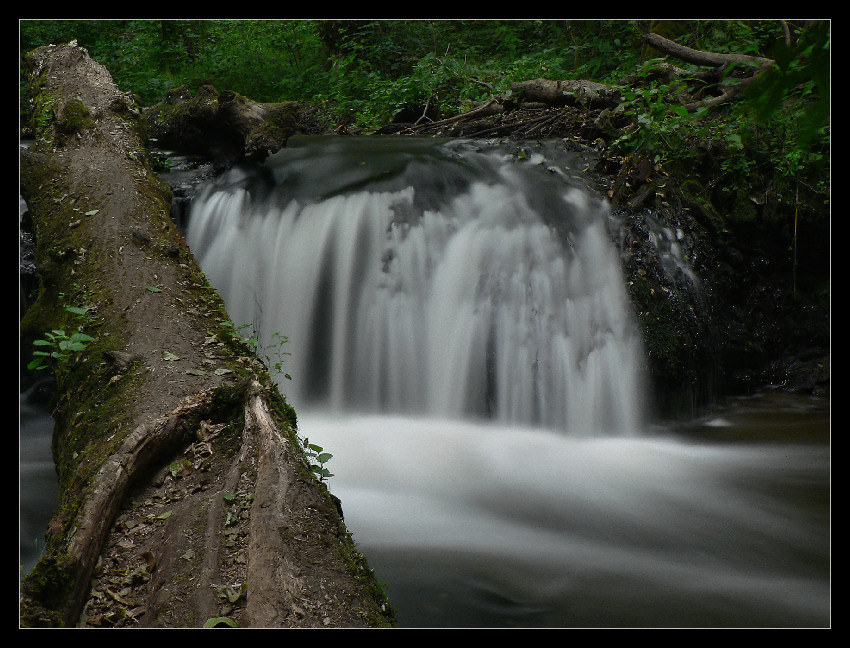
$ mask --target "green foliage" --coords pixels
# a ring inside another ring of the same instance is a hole
[[[324,451],[324,448],[316,444],[311,444],[308,439],[304,439],[303,442],[305,456],[312,472],[322,481],[334,475],[324,466],[334,455]]]
[[[615,109],[615,113],[621,113],[630,117],[634,125],[626,130],[612,145],[630,155],[641,153],[657,162],[663,162],[687,149],[688,141],[693,137],[706,135],[706,131],[700,128],[700,120],[706,111],[700,109],[691,114],[677,99],[677,94],[683,84],[680,80],[664,83],[651,80],[654,69],[662,59],[651,59],[643,63],[637,76],[644,79],[643,83],[635,84],[635,90],[623,86],[622,93],[624,101]]]
[[[258,338],[257,334],[253,329],[253,324],[236,325],[233,321],[221,321],[221,325],[225,328],[234,332],[230,335],[234,341],[246,344],[252,351],[256,351],[258,344]],[[242,332],[250,328],[252,329],[252,335],[248,336],[243,335]]]
[[[79,330],[68,333],[62,329],[54,329],[45,333],[43,338],[33,340],[33,346],[37,348],[33,351],[33,358],[26,367],[31,370],[39,370],[50,369],[58,379],[70,370],[95,338]],[[88,322],[88,307],[66,306],[64,310],[75,316],[81,324]]]
[[[747,89],[747,99],[759,120],[768,121],[784,112],[794,125],[793,134],[795,140],[802,148],[816,140],[829,125],[830,95],[830,31],[828,21],[818,21],[800,35],[798,42],[793,47],[779,42],[774,51],[776,64]]]
[[[119,88],[138,94],[146,106],[161,100],[168,90],[183,85],[194,91],[204,83],[235,91],[258,101],[309,100],[334,111],[346,122],[366,127],[378,125],[406,106],[426,103],[445,112],[456,110],[464,101],[489,99],[487,83],[497,92],[506,92],[514,81],[536,77],[613,79],[635,59],[639,35],[630,21],[554,21],[538,20],[420,21],[202,20],[25,20],[20,23],[22,53],[42,44],[65,42],[75,39],[110,70]]]
[[[658,81],[652,71],[661,59],[648,59],[636,75],[641,81],[623,89],[624,102],[616,110],[634,121],[611,146],[626,155],[641,155],[679,170],[681,176],[700,181],[705,188],[722,197],[727,208],[739,221],[753,218],[752,187],[761,187],[777,205],[795,209],[800,183],[816,194],[829,196],[829,24],[823,20],[803,27],[794,46],[785,45],[778,22],[719,21],[703,23],[680,39],[683,43],[713,51],[775,56],[777,63],[748,85],[741,101],[687,111],[680,96],[693,96],[705,81],[684,77],[671,82]],[[739,83],[730,67],[721,83]]]
[[[21,52],[48,42],[66,42],[74,38],[109,69],[120,88],[137,93],[147,105],[160,101],[169,89],[183,85],[194,91],[203,84],[236,91],[257,101],[297,100],[317,105],[342,124],[368,129],[386,124],[403,110],[449,116],[495,96],[508,96],[513,83],[539,77],[554,79],[584,79],[616,85],[629,74],[638,81],[622,88],[625,99],[617,114],[633,123],[610,145],[614,153],[637,155],[678,167],[708,188],[717,186],[730,195],[741,194],[743,185],[761,183],[784,201],[800,186],[828,195],[829,147],[830,21],[787,22],[792,45],[786,45],[781,21],[707,20],[662,21],[665,34],[686,46],[721,53],[739,53],[774,58],[777,64],[749,85],[742,101],[689,112],[684,108],[683,96],[709,96],[718,90],[695,74],[666,83],[654,73],[660,59],[648,59],[641,32],[649,28],[649,22],[618,20],[324,20],[62,20],[21,22]],[[729,66],[719,84],[739,83],[736,66]],[[34,119],[45,119],[50,107],[45,105]],[[279,369],[279,355],[270,367]]]
[[[291,380],[291,376],[287,373],[283,373],[283,364],[285,356],[290,356],[291,353],[284,351],[283,346],[289,342],[288,337],[279,332],[275,332],[272,336],[272,343],[263,347],[262,357],[269,371],[272,378],[281,375],[287,379]]]
[[[624,21],[533,21],[366,21],[337,25],[333,32],[329,74],[318,98],[346,121],[366,128],[385,124],[404,108],[429,106],[440,113],[449,114],[468,108],[468,102],[485,102],[493,95],[508,95],[514,82],[538,77],[614,79],[626,61],[636,61],[636,55],[622,55],[624,46],[639,39],[632,23]],[[601,31],[610,41],[597,37]]]
[[[260,336],[254,325],[250,323],[238,326],[230,321],[222,321],[221,325],[229,331],[233,341],[243,344],[253,353],[262,360],[273,380],[280,375],[291,381],[291,376],[283,371],[284,358],[292,354],[284,350],[284,345],[289,342],[288,337],[279,332],[273,333],[271,343],[267,345],[260,344]],[[250,329],[250,335],[244,335],[242,331],[246,331]]]

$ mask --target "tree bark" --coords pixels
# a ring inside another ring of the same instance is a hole
[[[143,110],[151,137],[163,148],[171,147],[183,152],[194,153],[212,160],[215,166],[221,168],[243,161],[261,161],[270,154],[284,147],[289,137],[295,132],[323,132],[327,130],[324,124],[305,106],[296,102],[260,103],[228,90],[219,93],[212,85],[201,86],[194,96],[184,87],[171,90],[163,101]]]
[[[692,49],[669,40],[657,34],[651,32],[644,35],[644,40],[658,51],[672,56],[685,62],[703,66],[714,66],[718,79],[722,76],[720,72],[727,66],[734,63],[742,63],[753,67],[750,75],[736,79],[735,84],[723,87],[720,95],[686,103],[685,106],[690,112],[699,108],[707,108],[734,100],[741,96],[747,85],[763,71],[776,63],[771,59],[762,57],[730,53],[715,53]]]
[[[687,75],[696,78],[721,80],[721,70],[732,63],[743,63],[754,67],[752,74],[737,80],[736,84],[725,88],[721,95],[685,104],[689,110],[717,105],[737,98],[748,83],[760,72],[774,63],[773,59],[739,54],[705,52],[681,45],[654,33],[646,33],[643,38],[651,46],[660,52],[674,57],[682,61],[702,66],[711,66],[711,70],[699,72],[688,72],[666,63],[659,63],[650,73],[671,81],[677,77]],[[522,102],[541,102],[550,106],[577,106],[592,109],[615,108],[622,100],[620,88],[586,80],[555,80],[539,78],[516,83],[512,87],[512,93]],[[633,75],[620,82],[626,86],[641,80],[638,76]]]
[[[74,43],[40,48],[26,55],[34,145],[21,152],[21,193],[28,205],[37,238],[38,296],[21,321],[22,344],[52,329],[79,329],[95,339],[56,373],[54,455],[59,481],[60,503],[47,531],[44,555],[21,583],[20,622],[26,626],[128,626],[197,627],[209,620],[241,626],[391,626],[392,609],[344,525],[339,504],[311,471],[298,439],[295,414],[249,346],[234,331],[220,297],[208,283],[170,218],[170,190],[150,168],[145,143],[145,121],[131,97],[116,88],[108,72]],[[69,304],[89,309],[82,320],[62,309]]]
[[[648,44],[662,53],[670,55],[685,62],[703,66],[722,66],[732,63],[740,63],[751,64],[759,67],[775,63],[772,59],[748,55],[729,53],[715,53],[698,50],[678,44],[655,33],[649,32],[642,37]]]
[[[537,78],[512,85],[512,92],[520,97],[522,101],[541,102],[555,106],[584,106],[590,108],[611,108],[616,106],[621,100],[619,89],[597,82],[582,80],[554,80]]]

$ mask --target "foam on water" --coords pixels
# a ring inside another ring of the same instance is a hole
[[[421,160],[402,147],[380,149],[376,161],[366,156],[357,167],[358,177],[339,189],[337,154],[333,148],[307,166],[302,148],[284,149],[268,163],[275,180],[272,186],[248,183],[240,172],[226,177],[194,201],[187,240],[214,286],[220,291],[234,320],[255,325],[265,343],[276,330],[289,337],[292,356],[287,366],[293,380],[284,387],[296,406],[318,402],[337,411],[387,412],[475,418],[558,429],[578,435],[631,433],[642,425],[642,351],[632,323],[616,251],[607,234],[608,207],[539,165],[504,162],[504,156],[431,144]]]

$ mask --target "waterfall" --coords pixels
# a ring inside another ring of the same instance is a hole
[[[288,337],[286,371],[293,378],[281,387],[296,407],[321,408],[336,412],[395,413],[458,419],[487,419],[506,424],[553,428],[578,436],[631,434],[642,427],[642,349],[632,321],[616,250],[608,233],[609,213],[606,204],[584,191],[580,178],[582,158],[550,147],[520,152],[474,142],[399,138],[297,138],[258,169],[233,169],[205,187],[193,200],[186,239],[236,323],[252,325],[265,345],[276,331]]]

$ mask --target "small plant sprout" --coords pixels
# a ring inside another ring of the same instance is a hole
[[[306,437],[303,441],[304,451],[310,468],[319,478],[321,482],[328,478],[334,476],[324,465],[334,456],[332,454],[324,451],[323,447],[316,444],[311,444]]]
[[[289,341],[287,337],[278,332],[276,332],[272,335],[273,343],[263,348],[263,357],[270,373],[273,378],[279,375],[283,375],[287,379],[291,380],[291,376],[287,373],[283,373],[283,363],[285,355],[290,357],[291,353],[283,351],[283,345]]]
[[[233,333],[232,337],[234,341],[245,343],[254,350],[256,351],[258,344],[258,334],[253,330],[253,326],[251,323],[238,326],[232,321],[225,320],[220,322],[225,328],[232,329]],[[253,335],[249,337],[242,334],[242,331],[250,327],[251,327]]]
[[[221,321],[223,326],[233,331],[232,337],[235,341],[243,343],[250,347],[263,362],[272,378],[282,375],[287,379],[291,380],[291,376],[283,371],[283,364],[285,357],[292,354],[283,350],[283,346],[289,342],[288,337],[279,332],[275,332],[272,336],[272,342],[268,345],[261,345],[260,340],[260,335],[256,328],[250,323],[238,326],[230,321]],[[245,335],[241,332],[250,328],[251,335]]]

